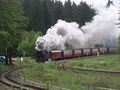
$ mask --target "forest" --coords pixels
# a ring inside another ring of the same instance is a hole
[[[10,56],[34,56],[35,48],[34,50],[35,45],[35,41],[38,36],[44,35],[47,31],[47,29],[54,25],[57,21],[59,19],[65,20],[69,22],[76,22],[78,23],[80,27],[84,25],[85,25],[86,22],[90,22],[92,21],[94,16],[98,13],[92,6],[93,5],[88,5],[87,3],[82,1],[77,5],[76,3],[69,0],[66,0],[65,3],[62,2],[58,0],[0,0],[0,54],[3,55],[4,55],[9,58],[5,58],[7,59],[12,57]]]
[[[85,22],[90,22],[92,19],[95,14],[96,16],[96,10],[92,8],[92,6],[87,4],[86,2],[80,2],[79,5],[77,5],[73,2],[72,2],[69,0],[64,3],[64,5],[61,1],[55,0],[24,0],[24,12],[25,16],[27,16],[29,20],[27,27],[28,32],[29,31],[33,30],[36,31],[40,31],[44,34],[45,34],[48,28],[49,28],[56,23],[57,23],[57,20],[60,19],[70,22],[75,22],[79,23],[80,27],[81,26],[85,25]]]

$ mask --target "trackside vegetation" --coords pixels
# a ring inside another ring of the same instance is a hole
[[[83,58],[82,60],[82,58],[78,60],[74,61],[72,61],[69,63],[71,66],[75,66],[83,68],[89,68],[96,69],[107,70],[111,70],[120,71],[120,64],[119,55],[102,55],[104,56],[100,56],[92,58],[88,57],[89,58]]]
[[[116,89],[120,89],[120,78],[119,76],[115,76],[97,73],[93,73],[87,72],[89,73],[81,72],[74,72],[73,70],[66,68],[60,68],[59,66],[59,62],[51,62],[43,64],[44,63],[36,63],[33,59],[29,58],[26,58],[24,61],[19,63],[17,61],[17,65],[27,66],[26,67],[26,69],[22,70],[24,71],[19,72],[19,76],[28,79],[32,80],[37,82],[46,84],[46,88],[50,88],[48,89],[50,90],[51,85],[52,86],[58,86],[60,88],[64,88],[62,87],[72,90],[100,90],[100,88],[107,88]],[[110,58],[113,57],[114,57],[114,60],[117,60],[117,55],[110,55],[112,56],[106,55],[108,56],[104,56],[95,58],[90,58],[92,59],[88,61],[90,62],[90,61],[94,63],[95,59],[99,58],[103,62],[106,57],[106,61],[105,62],[113,63],[113,59],[109,61]],[[81,60],[80,60],[76,62],[86,61],[85,59]],[[89,66],[89,63],[88,64]],[[91,63],[90,64],[91,66]],[[98,66],[99,68],[99,65]]]
[[[11,68],[13,67],[11,66],[9,66],[2,63],[0,63],[0,75],[5,71]],[[0,90],[19,90],[14,88],[12,86],[10,87],[5,85],[1,83],[0,84]]]
[[[25,38],[19,43],[18,48],[17,48],[20,53],[21,51],[21,55],[24,56],[33,56],[35,52],[35,42],[37,38],[38,37],[42,35],[42,33],[40,32],[30,31],[32,32],[27,33]]]
[[[71,1],[72,0],[67,0],[64,4],[59,0],[60,1],[56,0],[0,0],[0,55],[4,55],[6,58],[6,62],[7,66],[9,64],[13,65],[11,57],[26,55],[27,56],[33,56],[34,52],[32,51],[34,51],[35,41],[37,37],[45,34],[50,27],[57,23],[57,20],[60,19],[71,22],[76,22],[80,24],[80,27],[86,24],[84,23],[86,22],[90,22],[92,21],[94,16],[97,14],[95,9],[90,5],[89,5],[85,2],[81,1],[78,5]]]

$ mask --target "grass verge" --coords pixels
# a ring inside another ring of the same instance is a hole
[[[71,66],[75,66],[83,68],[89,68],[96,69],[109,70],[120,71],[120,63],[119,56],[117,55],[103,55],[105,56],[100,56],[92,58],[87,57],[89,58],[82,58],[78,60],[72,61],[69,63]]]
[[[42,63],[37,63],[33,60],[31,58],[27,58],[22,62],[16,64],[23,66],[26,66],[26,69],[23,71],[19,72],[19,74],[20,76],[25,78],[28,79],[42,83],[46,84],[46,86],[49,90],[50,88],[50,87],[54,85],[55,86],[59,86],[61,89],[62,87],[72,90],[100,90],[95,87],[99,87],[112,88],[119,90],[120,89],[119,85],[120,87],[120,77],[113,76],[107,75],[101,75],[93,73],[76,73],[71,71],[73,70],[67,69],[63,69],[59,67],[59,63],[57,62],[52,62],[44,64]],[[98,58],[101,58],[101,60],[101,62],[103,57],[104,58],[107,56],[103,56]],[[96,60],[95,58],[91,58],[91,60],[95,61]],[[108,56],[109,58],[115,56],[114,55],[112,56]],[[74,62],[79,62],[77,61],[76,61]]]

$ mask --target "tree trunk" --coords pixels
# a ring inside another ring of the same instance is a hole
[[[12,65],[13,65],[12,61],[12,57],[11,54],[12,48],[10,48],[9,47],[8,52],[9,64]]]
[[[9,61],[10,65],[13,65],[11,55],[9,55]]]
[[[8,58],[7,53],[7,49],[4,50],[5,60],[5,64],[8,65]]]

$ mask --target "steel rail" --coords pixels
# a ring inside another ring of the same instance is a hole
[[[35,84],[32,85],[32,84],[27,84],[23,82],[23,83],[20,83],[19,80],[17,81],[17,78],[15,78],[16,76],[14,75],[17,70],[19,70],[20,68],[16,68],[16,69],[10,69],[10,70],[4,72],[0,75],[0,82],[6,85],[12,87],[12,88],[18,88],[18,89],[22,89],[22,90],[46,90],[38,86],[35,86]],[[16,80],[15,80],[16,79]]]

